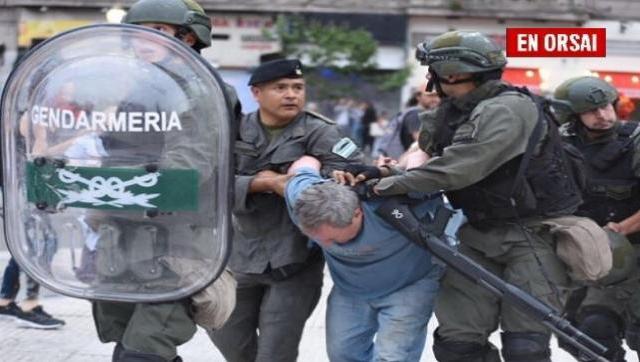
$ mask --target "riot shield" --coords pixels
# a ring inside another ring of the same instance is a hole
[[[2,156],[4,174],[6,239],[11,253],[26,272],[48,288],[70,296],[99,300],[154,302],[179,299],[194,293],[210,284],[223,270],[229,253],[231,166],[231,114],[220,77],[203,58],[179,41],[153,30],[131,25],[98,25],[76,29],[51,38],[28,53],[10,76],[3,91],[1,108]]]

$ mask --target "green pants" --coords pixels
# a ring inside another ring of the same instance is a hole
[[[158,303],[93,302],[93,314],[98,336],[103,343],[112,342],[120,342],[125,349],[145,353],[161,356],[169,361],[175,358],[177,354],[176,347],[190,340],[196,331],[196,326],[189,314],[188,300]]]
[[[592,308],[603,308],[613,312],[621,318],[627,326],[640,324],[640,269],[638,269],[626,280],[613,286],[603,287],[588,287],[586,295],[580,306],[577,314],[581,315],[585,309]]]
[[[459,250],[487,269],[507,282],[517,286],[548,304],[557,307],[560,311],[565,299],[569,281],[564,265],[554,253],[552,237],[545,228],[529,224],[528,233],[531,240],[531,245],[527,240],[523,231],[516,225],[507,225],[480,231],[468,224],[461,227],[458,233],[461,243]],[[439,322],[438,335],[445,340],[486,344],[490,334],[498,329],[499,324],[504,332],[524,332],[550,334],[547,328],[497,297],[484,288],[451,269],[446,270],[436,302],[435,313]],[[537,260],[536,254],[544,269],[545,277]],[[556,292],[551,286],[547,279],[555,286]]]

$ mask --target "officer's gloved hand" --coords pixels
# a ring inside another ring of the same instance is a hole
[[[350,164],[345,167],[345,171],[350,173],[355,176],[361,176],[365,177],[365,180],[373,179],[381,177],[381,172],[379,168],[375,166],[371,166],[362,164]]]
[[[350,188],[357,194],[359,199],[365,201],[375,199],[379,197],[378,195],[374,193],[373,188],[378,181],[372,181],[370,182],[362,182],[355,185]]]
[[[343,171],[338,170],[334,171],[332,175],[336,182],[340,184],[344,184],[354,186],[360,182],[381,177],[381,171],[375,166],[371,166],[360,164],[351,164],[347,165]]]

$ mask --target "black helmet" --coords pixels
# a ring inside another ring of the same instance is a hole
[[[133,4],[127,13],[122,22],[130,24],[151,23],[162,23],[185,27],[190,30],[196,35],[197,41],[193,48],[198,50],[205,48],[211,45],[211,23],[209,18],[199,4],[193,0],[140,0]]]

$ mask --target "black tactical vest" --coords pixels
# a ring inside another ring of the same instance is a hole
[[[585,201],[576,214],[591,218],[601,225],[606,225],[608,221],[618,222],[632,215],[640,209],[640,183],[633,171],[633,159],[635,152],[635,146],[630,136],[638,126],[638,122],[629,122],[617,126],[615,130],[615,136],[608,141],[586,144],[579,135],[565,137],[566,141],[572,144],[582,152],[586,161],[587,175],[587,186],[583,196]]]
[[[569,164],[555,123],[549,111],[541,102],[525,90],[508,87],[502,91],[516,91],[525,93],[531,97],[541,111],[538,121],[543,123],[539,126],[547,129],[547,134],[541,144],[539,155],[531,155],[522,177],[517,181],[518,172],[524,155],[518,156],[508,161],[482,180],[463,189],[445,192],[454,207],[462,209],[472,225],[481,228],[523,217],[564,215],[573,213],[582,201],[580,191]],[[452,142],[453,134],[463,122],[453,126],[442,122],[434,137],[435,148],[441,151]],[[497,95],[490,95],[486,99]],[[515,182],[520,183],[514,187]]]

